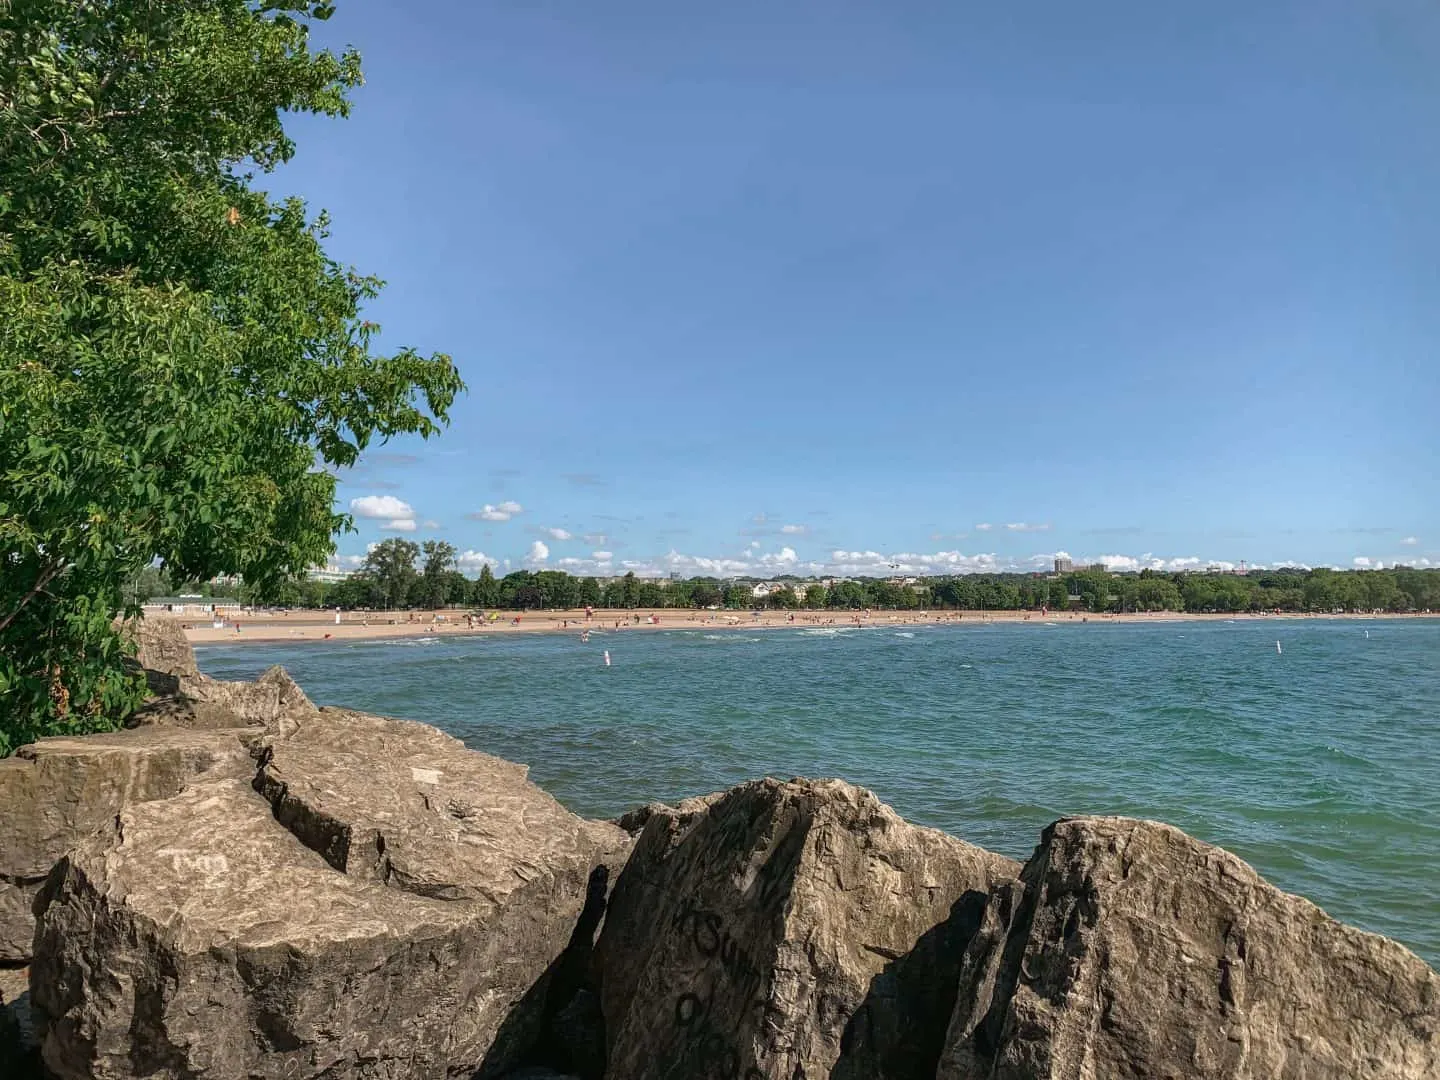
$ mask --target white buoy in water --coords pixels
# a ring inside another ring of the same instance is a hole
[[[1370,637],[1368,629],[1366,629],[1365,632],[1365,638],[1368,640]]]
[[[611,659],[608,650],[604,650],[604,665],[607,667],[611,666]]]
[[[1277,654],[1284,654],[1281,646],[1281,642],[1277,639],[1276,646]]]

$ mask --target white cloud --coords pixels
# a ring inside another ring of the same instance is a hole
[[[749,545],[748,545],[750,549],[758,550],[761,546],[760,541],[756,540],[752,540]]]
[[[807,526],[800,524],[786,524],[781,526],[781,533],[788,535],[803,535],[808,531]]]
[[[763,512],[759,512],[752,516],[752,522],[757,525],[763,525],[767,523],[768,519],[767,514]]]
[[[742,576],[769,577],[785,573],[821,577],[844,577],[939,576],[1010,572],[1048,572],[1053,557],[1072,557],[1066,552],[1002,557],[992,552],[967,553],[957,550],[882,553],[874,550],[831,550],[826,558],[804,561],[793,547],[785,546],[776,552],[763,552],[749,548],[737,556],[711,556],[683,553],[671,548],[666,554],[616,560],[613,551],[598,547],[587,557],[565,557],[552,560],[550,549],[542,540],[530,546],[523,564],[536,568],[551,566],[579,575],[632,571],[641,577],[664,578],[673,573],[683,577],[708,576],[727,578]],[[1133,572],[1145,569],[1170,572],[1236,569],[1236,563],[1190,556],[1161,557],[1150,553],[1137,554],[1113,553],[1073,557],[1077,567],[1101,562],[1114,572]]]
[[[365,556],[356,554],[338,554],[331,557],[327,562],[327,568],[336,569],[352,569],[357,568],[365,562]]]
[[[542,527],[540,531],[551,539],[557,541],[567,541],[573,539],[573,534],[563,528],[553,527]]]
[[[759,558],[762,566],[773,568],[786,568],[793,567],[798,561],[798,556],[794,549],[786,546],[778,553],[766,553]]]
[[[1370,558],[1362,556],[1357,556],[1352,561],[1354,566],[1358,568],[1370,568],[1373,564]]]
[[[473,571],[478,572],[482,566],[489,565],[493,568],[499,565],[498,560],[478,550],[467,550],[457,557],[457,563],[462,571]]]
[[[426,529],[438,529],[442,527],[439,522],[433,519],[427,519],[422,523],[422,527]]]
[[[1049,531],[1052,527],[1050,523],[1033,523],[1018,522],[1014,523],[1008,523],[1004,526],[1007,530],[1015,532],[1040,532]]]
[[[1056,551],[1048,558],[1055,559],[1068,559],[1072,558],[1068,552],[1064,551]],[[1045,558],[1043,555],[1039,558]]]
[[[417,522],[412,518],[398,518],[390,521],[382,527],[385,531],[408,532],[414,532],[417,528]]]
[[[356,517],[370,519],[385,519],[393,521],[399,519],[414,519],[415,512],[411,505],[392,495],[369,495],[351,499],[350,510]]]
[[[975,531],[988,531],[992,530],[994,526],[990,523],[979,523],[974,526]]]
[[[508,521],[515,515],[524,511],[520,503],[508,500],[497,505],[485,504],[481,510],[468,516],[472,518],[486,521],[499,522]]]
[[[603,545],[607,542],[608,537],[605,533],[587,533],[583,534],[582,539],[588,544]]]
[[[849,576],[887,576],[900,574],[913,576],[996,572],[1002,569],[994,553],[966,555],[958,551],[941,551],[929,554],[904,552],[885,555],[874,551],[854,551],[836,550],[831,552],[831,562],[824,567],[827,573]]]
[[[1139,558],[1122,555],[1105,555],[1093,561],[1105,564],[1108,571],[1115,572],[1135,571],[1146,567]]]
[[[1401,539],[1400,543],[1405,546],[1418,546],[1419,542],[1419,538],[1415,536],[1408,536]]]

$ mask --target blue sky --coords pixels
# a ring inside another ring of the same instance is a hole
[[[390,343],[451,352],[471,387],[442,438],[381,446],[340,487],[360,529],[339,546],[352,559],[385,535],[446,538],[478,564],[723,573],[946,571],[1031,568],[1060,551],[1122,565],[1440,562],[1440,355],[1440,8],[1414,0],[1176,4],[764,3],[341,3],[320,40],[360,48],[368,77],[350,121],[294,120],[299,156],[264,184],[332,211],[334,255],[390,282],[372,311]]]

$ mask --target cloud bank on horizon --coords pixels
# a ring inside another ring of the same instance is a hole
[[[1078,555],[1060,548],[1002,551],[952,548],[884,550],[876,547],[821,546],[821,539],[832,530],[821,513],[812,513],[813,522],[772,525],[775,516],[762,512],[748,516],[730,543],[717,542],[709,554],[686,551],[672,544],[656,543],[648,553],[616,551],[643,542],[643,518],[605,514],[610,529],[639,536],[622,542],[613,532],[588,531],[581,526],[535,525],[521,527],[513,520],[525,512],[523,504],[511,499],[460,515],[454,534],[434,519],[421,519],[411,503],[389,493],[352,497],[348,507],[364,533],[367,525],[383,532],[432,534],[457,543],[459,568],[473,575],[487,565],[494,571],[556,569],[580,576],[610,576],[633,572],[642,577],[778,577],[889,577],[1044,572],[1063,559],[1078,567],[1102,563],[1110,572],[1183,571],[1330,567],[1368,569],[1405,565],[1419,568],[1440,567],[1440,554],[1424,552],[1421,537],[1379,527],[1344,530],[1366,536],[1371,545],[1383,538],[1394,549],[1388,554],[1354,555],[1344,559],[1247,559],[1092,548]],[[961,534],[929,533],[930,539],[971,538],[981,542],[992,537],[1022,544],[1036,533],[1048,537],[1062,531],[1049,522],[977,523]],[[365,555],[351,550],[335,556],[334,565],[352,568],[361,564]],[[651,530],[652,538],[692,531],[668,524],[679,516],[667,511],[667,527]],[[1144,533],[1137,527],[1087,530],[1101,535]],[[485,526],[486,544],[472,544],[474,529]]]

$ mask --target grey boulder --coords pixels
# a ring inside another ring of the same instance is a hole
[[[254,768],[247,741],[253,735],[242,731],[178,731],[146,729],[87,736],[43,739],[0,761],[0,916],[0,963],[21,963],[30,959],[35,924],[30,905],[53,864],[69,849],[112,821],[117,812],[131,803],[172,797],[197,777],[250,776]]]
[[[906,823],[871,793],[839,781],[763,780],[672,807],[647,807],[634,852],[615,887],[596,955],[608,1049],[608,1076],[636,1080],[667,1077],[779,1077],[933,1077],[954,998],[960,960],[991,888],[1014,878],[1019,865],[941,833]]]
[[[119,814],[114,834],[83,843],[54,869],[42,895],[32,987],[43,1025],[45,1063],[62,1080],[172,1075],[202,1080],[491,1077],[523,1063],[554,1004],[547,1000],[553,974],[581,924],[593,930],[605,892],[594,883],[623,858],[630,841],[618,827],[579,820],[527,780],[523,768],[476,752],[424,725],[326,709],[299,720],[288,734],[271,730],[255,747],[260,762],[253,780],[195,783],[174,798],[130,806]]]
[[[1166,825],[1123,818],[1076,818],[1050,825],[1023,873],[1023,885],[996,890],[969,947],[938,1080],[1057,1080],[1061,1078],[1148,1077],[1193,1080],[1420,1080],[1440,1076],[1440,977],[1417,957],[1391,940],[1338,923],[1313,904],[1269,885],[1239,858]]]

